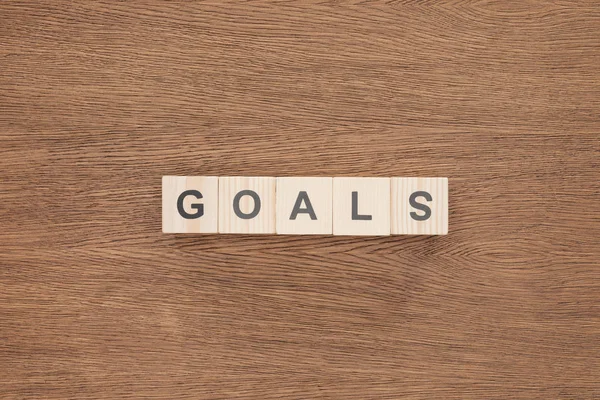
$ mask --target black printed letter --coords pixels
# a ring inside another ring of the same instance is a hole
[[[261,206],[261,202],[260,198],[257,193],[251,190],[242,190],[236,194],[233,200],[233,208],[235,213],[239,218],[244,219],[251,219],[257,216],[260,211]],[[248,195],[252,197],[254,201],[254,207],[253,211],[247,214],[243,213],[240,209],[240,202],[241,198],[246,195]]]
[[[310,215],[311,220],[317,220],[317,218],[306,191],[300,191],[290,216],[290,220],[295,220],[298,213],[306,213]],[[306,205],[306,208],[301,208],[303,200]]]
[[[185,197],[189,195],[196,197],[197,199],[201,199],[203,196],[199,191],[195,190],[186,190],[180,195],[177,201],[177,209],[179,213],[183,218],[188,219],[195,219],[200,218],[203,214],[204,209],[202,204],[192,204],[190,208],[195,209],[198,211],[196,213],[192,214],[186,212],[183,205]]]
[[[372,220],[372,215],[359,215],[358,212],[358,192],[353,190],[352,195],[352,220]]]
[[[418,191],[411,194],[409,200],[410,206],[425,213],[422,216],[414,212],[409,212],[412,218],[417,221],[424,221],[430,218],[431,214],[431,210],[429,206],[416,202],[416,197],[424,197],[428,201],[432,201],[432,196],[428,192],[422,191]]]

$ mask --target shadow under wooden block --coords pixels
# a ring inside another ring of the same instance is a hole
[[[174,176],[162,176],[162,229],[164,233],[218,233],[218,177],[196,177]]]
[[[274,234],[276,232],[275,225],[275,197],[276,179],[272,177],[219,177],[219,222],[218,229],[220,233]]]
[[[403,234],[426,235],[444,235],[448,233],[448,178],[391,178],[392,208],[391,233],[394,235]]]
[[[364,178],[334,177],[333,182],[333,235],[390,235],[390,178]]]
[[[276,229],[278,234],[332,234],[332,177],[278,177],[277,181],[276,196]]]

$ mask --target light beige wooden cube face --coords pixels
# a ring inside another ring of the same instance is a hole
[[[390,178],[352,178],[341,177],[333,179],[333,235],[390,235]]]
[[[277,221],[276,228],[278,234],[332,234],[332,178],[328,177],[279,177],[277,181],[276,198],[276,217]]]
[[[391,226],[392,234],[444,235],[448,233],[448,178],[392,178],[392,220]]]
[[[162,181],[162,228],[164,233],[218,233],[218,177],[205,177],[163,176]]]
[[[219,177],[219,233],[273,234],[276,232],[275,213],[275,201],[276,181],[275,177]]]

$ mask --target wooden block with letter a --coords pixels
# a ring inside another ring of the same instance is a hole
[[[277,221],[276,228],[278,234],[332,234],[332,177],[278,177],[277,182],[276,217]]]
[[[390,178],[368,178],[334,177],[333,182],[333,235],[390,235]]]
[[[276,179],[272,177],[219,177],[219,233],[272,234],[276,233],[275,210]]]
[[[218,177],[206,177],[196,176],[192,177],[180,176],[162,176],[162,229],[164,233],[218,233]]]
[[[448,178],[391,178],[392,207],[391,224],[391,231],[392,235],[405,234],[434,235],[446,235],[448,231]]]

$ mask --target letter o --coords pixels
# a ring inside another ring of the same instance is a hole
[[[255,192],[251,190],[242,190],[236,194],[233,200],[233,209],[236,215],[241,219],[251,219],[255,217],[259,214],[261,207],[261,201],[259,195]],[[243,213],[240,208],[240,202],[241,198],[246,195],[251,196],[254,201],[254,209],[249,213]]]

